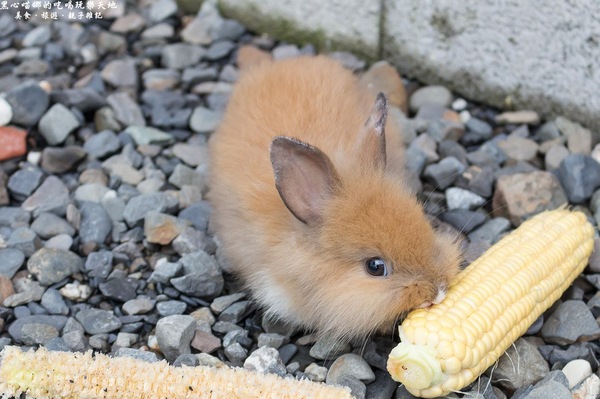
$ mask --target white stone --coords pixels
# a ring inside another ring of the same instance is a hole
[[[3,126],[8,125],[11,120],[13,116],[12,108],[10,104],[2,97],[0,95],[0,126]]]
[[[459,116],[462,122],[465,124],[471,119],[471,115],[469,111],[468,110],[464,110],[459,113]]]
[[[475,209],[485,204],[486,203],[486,199],[470,191],[459,188],[453,187],[446,190],[446,201],[449,209]]]
[[[467,106],[468,105],[466,100],[462,98],[458,98],[452,102],[451,106],[454,111],[463,111]]]
[[[583,381],[592,374],[591,364],[586,360],[582,359],[575,359],[566,364],[562,370],[566,377],[569,382],[569,389],[571,389]]]
[[[572,395],[573,399],[597,399],[600,395],[600,379],[597,375],[593,374],[585,380],[581,385],[576,388],[572,390]]]

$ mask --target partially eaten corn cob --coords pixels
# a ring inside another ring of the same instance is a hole
[[[450,286],[446,297],[440,304],[411,312],[400,326],[401,343],[391,351],[387,367],[393,378],[402,383],[414,395],[426,398],[438,397],[461,389],[472,382],[499,358],[512,343],[548,308],[555,302],[586,266],[594,245],[594,230],[584,214],[563,208],[542,213],[525,222],[516,230],[501,240],[457,276]]]
[[[316,383],[306,380],[285,379],[271,374],[267,375],[238,368],[182,367],[170,367],[165,361],[149,363],[127,357],[111,358],[103,354],[52,352],[42,349],[25,352],[16,347],[6,347],[1,354],[2,360],[0,366],[0,398],[17,397],[24,392],[28,398],[43,399],[160,399],[188,399],[283,398],[312,398],[351,399],[350,389]]]

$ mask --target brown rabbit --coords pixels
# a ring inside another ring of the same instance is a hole
[[[401,136],[397,128],[389,122],[384,132],[387,110],[386,98],[380,93],[376,99],[357,83],[355,76],[333,60],[320,55],[260,64],[246,71],[236,85],[221,125],[210,141],[212,166],[209,198],[213,204],[212,226],[222,246],[223,254],[237,275],[242,277],[258,303],[264,306],[268,314],[290,323],[323,333],[327,332],[339,337],[363,337],[374,331],[390,330],[399,316],[414,308],[426,306],[442,300],[449,281],[458,271],[459,251],[452,238],[435,232],[402,177],[403,166]]]

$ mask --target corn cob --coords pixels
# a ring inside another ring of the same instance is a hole
[[[2,360],[0,366],[0,398],[16,397],[25,392],[28,398],[43,399],[131,399],[162,398],[175,399],[192,398],[197,399],[274,398],[314,398],[351,399],[350,389],[317,383],[306,380],[285,379],[271,374],[267,375],[238,368],[183,367],[171,367],[165,361],[150,363],[127,357],[111,358],[103,354],[52,352],[42,348],[35,351],[22,352],[18,347],[7,347],[1,352]]]
[[[400,327],[400,344],[392,350],[387,364],[388,370],[395,380],[404,384],[413,395],[427,398],[438,397],[463,388],[472,382],[499,358],[512,343],[547,309],[555,302],[586,266],[593,247],[594,229],[583,214],[563,208],[542,213],[525,222],[516,230],[501,240],[457,276],[450,285],[445,300],[427,309],[419,309],[410,313]]]

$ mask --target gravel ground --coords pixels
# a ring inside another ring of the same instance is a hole
[[[300,48],[247,32],[237,21],[224,19],[207,3],[198,15],[183,15],[172,0],[136,6],[118,1],[95,17],[44,19],[40,11],[28,20],[15,20],[17,9],[0,10],[0,304],[0,344],[68,351],[93,350],[154,361],[164,358],[175,364],[227,364],[279,374],[348,385],[357,398],[405,398],[412,397],[385,373],[387,355],[396,342],[390,337],[377,337],[354,345],[340,344],[265,319],[220,261],[218,245],[207,229],[211,208],[205,200],[208,163],[206,140],[218,124],[240,69],[266,58],[278,59],[316,53],[310,45]],[[424,86],[402,79],[386,62],[370,66],[348,53],[333,53],[346,67],[362,74],[363,81],[387,92],[391,102],[390,115],[404,126],[408,167],[414,177],[412,181],[429,214],[443,227],[463,233],[466,264],[532,214],[567,203],[585,212],[596,226],[600,221],[600,137],[564,116],[544,122],[532,111],[503,112],[456,97],[443,86]],[[596,398],[600,393],[599,362],[600,256],[594,256],[585,272],[554,306],[529,329],[486,375],[466,390],[468,397],[503,398]]]

